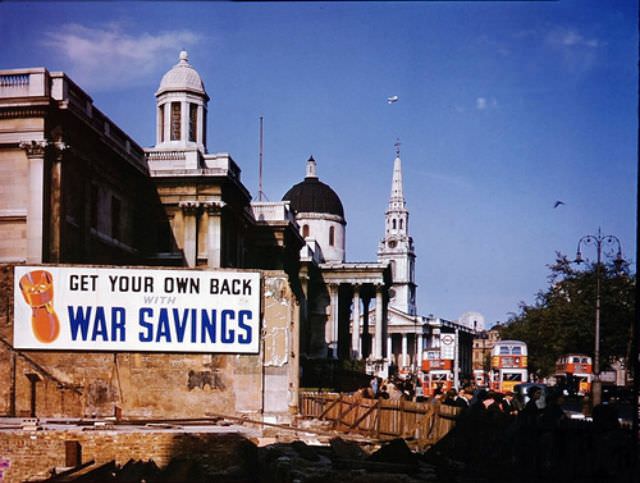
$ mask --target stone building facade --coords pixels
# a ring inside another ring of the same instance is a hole
[[[306,314],[306,277],[300,261],[300,250],[304,244],[287,203],[251,203],[250,195],[242,183],[240,169],[229,155],[206,153],[206,93],[198,75],[183,52],[178,64],[164,76],[157,93],[158,111],[172,112],[165,129],[159,116],[157,145],[145,151],[94,106],[90,97],[66,75],[41,68],[0,71],[0,169],[6,181],[0,190],[0,260],[2,264],[2,310],[0,326],[0,374],[7,383],[0,391],[0,414],[13,415],[59,416],[112,415],[116,409],[129,417],[182,417],[210,412],[286,414],[296,409],[299,378],[300,315]],[[63,352],[17,350],[13,346],[13,265],[22,264],[141,267],[188,267],[197,270],[258,270],[262,282],[261,301],[262,337],[260,354],[254,355]]]
[[[259,355],[112,353],[26,351],[13,348],[13,293],[4,290],[0,315],[0,375],[10,383],[0,390],[0,414],[58,416],[108,415],[117,410],[134,417],[175,417],[213,412],[285,414],[296,410],[299,383],[315,371],[322,378],[348,360],[351,367],[367,368],[369,373],[386,376],[390,365],[419,367],[425,351],[438,340],[432,322],[441,319],[418,316],[415,304],[415,252],[409,232],[409,213],[404,202],[399,151],[394,162],[391,199],[385,218],[385,234],[376,261],[356,263],[346,261],[346,217],[339,196],[318,177],[318,165],[312,156],[307,162],[305,180],[294,185],[279,202],[253,201],[241,178],[241,169],[228,152],[209,153],[206,139],[209,95],[185,51],[162,78],[156,93],[156,144],[144,150],[94,105],[91,97],[63,73],[40,68],[0,71],[0,173],[5,181],[0,188],[0,283],[11,288],[14,264],[143,267],[160,270],[181,267],[193,270],[246,270],[259,272],[262,282],[261,303],[262,337]],[[444,331],[465,331],[453,322],[436,326]],[[461,361],[466,361],[466,338],[460,338]]]

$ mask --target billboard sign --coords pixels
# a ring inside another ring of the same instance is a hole
[[[16,266],[14,276],[14,347],[20,349],[107,351],[203,352],[210,353],[259,353],[260,292],[260,274],[256,272],[121,269],[76,267]]]

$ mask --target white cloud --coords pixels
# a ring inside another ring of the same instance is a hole
[[[603,44],[597,38],[587,38],[585,37],[574,29],[560,28],[556,28],[548,33],[546,37],[546,42],[552,46],[564,48],[576,47],[597,48]]]
[[[494,98],[477,97],[476,102],[476,109],[479,110],[495,109],[498,105],[497,100]]]
[[[178,54],[181,49],[197,44],[200,39],[198,35],[189,31],[167,31],[151,34],[144,32],[125,32],[120,24],[109,24],[102,27],[92,28],[77,24],[65,24],[53,31],[45,32],[43,44],[61,57],[64,68],[74,80],[84,87],[95,89],[108,89],[136,85],[149,80],[150,76],[158,76],[162,69],[166,70],[177,62]]]
[[[555,28],[547,33],[544,42],[560,56],[566,69],[571,72],[578,73],[586,72],[595,66],[602,51],[602,47],[606,46],[606,43],[594,37],[588,37],[579,32],[575,29],[569,28]]]

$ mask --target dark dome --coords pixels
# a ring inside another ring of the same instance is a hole
[[[293,186],[282,198],[283,201],[289,201],[291,209],[295,212],[306,212],[330,214],[337,215],[344,218],[344,212],[342,204],[337,194],[329,186],[322,182],[316,177],[306,177],[303,181]]]

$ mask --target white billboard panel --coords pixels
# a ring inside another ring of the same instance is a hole
[[[446,360],[453,360],[455,357],[455,334],[445,333],[441,333],[440,338],[440,343],[441,359]]]
[[[14,276],[14,347],[20,349],[107,351],[205,352],[210,353],[259,353],[260,304],[260,274],[255,272],[121,269],[76,267],[16,266]]]

